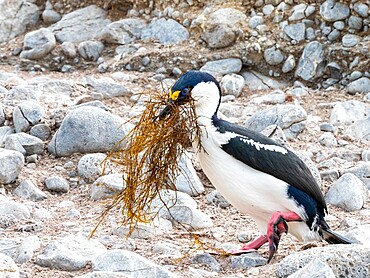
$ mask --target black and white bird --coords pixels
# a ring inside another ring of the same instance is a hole
[[[221,119],[217,115],[221,100],[221,91],[220,86],[216,79],[208,73],[197,71],[187,71],[171,88],[169,101],[171,105],[166,106],[159,117],[164,118],[171,110],[173,103],[183,104],[192,99],[194,103],[197,121],[201,131],[199,142],[194,142],[195,146],[201,145],[197,154],[202,169],[216,189],[235,207],[241,212],[249,215],[255,222],[262,235],[250,243],[242,246],[240,250],[230,250],[229,254],[239,254],[256,250],[267,242],[269,246],[269,262],[277,249],[282,234],[289,232],[301,241],[323,240],[335,244],[350,244],[349,240],[332,231],[329,227],[324,218],[328,210],[322,193],[317,182],[304,162],[290,150],[271,139],[259,133]]]

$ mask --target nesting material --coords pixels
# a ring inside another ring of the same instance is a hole
[[[180,170],[178,166],[179,159],[186,149],[199,134],[199,127],[197,123],[194,108],[194,103],[190,100],[186,105],[168,104],[167,102],[168,94],[157,92],[149,96],[145,111],[143,112],[136,125],[107,157],[109,161],[114,163],[122,169],[122,173],[125,183],[125,189],[114,196],[102,214],[96,227],[93,232],[94,233],[97,227],[105,218],[109,212],[114,208],[118,209],[122,215],[122,225],[129,225],[131,232],[139,222],[151,222],[156,217],[149,210],[152,201],[162,189],[169,189],[176,190],[175,186],[175,182]],[[157,117],[166,105],[170,105],[171,113],[163,118]],[[193,140],[188,136],[193,134]],[[117,147],[124,145],[124,147]]]

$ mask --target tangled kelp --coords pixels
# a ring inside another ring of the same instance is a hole
[[[149,99],[143,112],[134,128],[125,136],[107,156],[108,160],[121,167],[124,181],[125,187],[122,191],[113,196],[110,203],[102,214],[96,227],[93,232],[94,233],[97,227],[105,218],[112,208],[118,208],[122,215],[121,225],[129,225],[131,233],[138,223],[152,221],[156,215],[150,212],[150,207],[151,203],[156,197],[160,196],[159,192],[163,189],[169,189],[176,190],[175,186],[175,182],[180,170],[178,166],[179,159],[193,140],[199,135],[199,127],[197,124],[194,103],[190,100],[187,105],[179,105],[167,102],[167,94],[157,92],[151,95],[148,95]],[[164,117],[157,117],[165,106],[172,111]],[[193,134],[193,138],[188,136]],[[137,120],[135,117],[132,121]]]

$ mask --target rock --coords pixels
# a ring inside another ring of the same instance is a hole
[[[30,131],[30,135],[31,135],[40,139],[43,141],[47,141],[50,138],[51,134],[51,130],[49,126],[45,124],[37,124],[32,127],[31,127]]]
[[[325,197],[325,201],[336,206],[344,209],[348,211],[354,211],[359,210],[363,207],[367,197],[367,190],[361,180],[351,173],[347,173],[340,177],[337,182],[332,185],[329,190]]]
[[[353,29],[357,30],[361,30],[362,28],[363,20],[362,18],[357,16],[351,15],[348,20],[348,26]]]
[[[122,174],[108,174],[110,175],[105,175],[100,177],[95,181],[91,187],[91,191],[90,196],[92,200],[100,200],[108,198],[119,192],[120,192],[125,188],[125,184],[123,179]]]
[[[306,17],[306,16],[305,12],[307,8],[307,4],[302,3],[302,4],[295,5],[291,10],[290,12],[291,14],[289,18],[287,19],[290,21],[294,21],[302,19]]]
[[[335,276],[332,270],[328,264],[322,262],[321,260],[314,258],[313,260],[309,262],[306,266],[300,269],[296,272],[288,276],[288,278],[311,277],[334,278],[335,278]]]
[[[312,41],[306,45],[300,58],[298,64],[295,74],[296,77],[300,77],[307,81],[311,81],[318,77],[322,75],[324,69],[325,59],[325,55],[323,46],[320,42],[316,41]]]
[[[306,28],[304,23],[296,23],[294,24],[290,24],[286,26],[285,26],[283,30],[286,35],[293,40],[297,41],[295,42],[300,42],[304,40],[305,38],[305,34]]]
[[[0,150],[0,183],[3,184],[8,184],[14,182],[18,177],[21,171],[24,166],[25,160],[24,162],[24,157],[20,152],[11,150],[1,149]]]
[[[88,239],[80,235],[71,235],[71,234],[62,238],[49,242],[41,254],[37,256],[36,263],[37,264],[44,267],[48,267],[52,269],[58,269],[66,271],[74,271],[79,270],[83,268],[96,257],[100,254],[104,253],[107,249],[100,243],[94,239]]]
[[[336,147],[337,145],[337,141],[333,133],[329,132],[325,132],[325,133],[321,135],[318,139],[318,142],[322,145],[328,147]]]
[[[370,244],[370,224],[366,224],[364,225],[360,225],[353,229],[350,229],[344,236],[349,239],[356,243],[359,243],[364,245],[367,246]]]
[[[362,94],[370,93],[370,79],[366,77],[362,77],[358,79],[351,82],[347,85],[347,89],[349,93],[353,94],[358,93],[364,93]]]
[[[173,259],[180,258],[183,256],[180,251],[181,249],[177,242],[161,241],[156,243],[153,246],[152,251],[157,254],[160,254]]]
[[[167,278],[174,277],[171,273],[162,267],[135,253],[127,250],[114,249],[103,253],[96,257],[92,261],[92,269],[95,271],[110,271],[123,273],[128,275],[131,277],[161,278]]]
[[[10,200],[5,200],[7,199],[0,201],[0,215],[13,215],[17,220],[30,218],[30,212],[28,208],[24,205],[20,203]]]
[[[44,113],[43,109],[39,103],[32,101],[23,101],[16,106],[13,111],[13,121],[16,133],[23,132],[25,132],[32,126],[38,123],[42,120]]]
[[[206,195],[206,198],[208,202],[216,206],[218,206],[222,208],[226,208],[226,207],[230,206],[230,204],[220,193],[215,190],[212,191]]]
[[[125,132],[122,127],[123,121],[120,117],[114,115],[99,108],[93,107],[81,107],[71,111],[64,119],[60,127],[54,135],[48,147],[49,152],[57,156],[68,156],[76,152],[85,153],[89,153],[111,151],[114,146],[125,136]]]
[[[53,176],[45,179],[44,182],[47,189],[54,192],[67,193],[69,190],[69,184],[67,180],[65,178],[57,176]]]
[[[0,125],[1,127],[4,123],[6,119],[5,116],[3,106],[0,102]],[[0,88],[0,92],[1,94],[1,90]]]
[[[54,36],[53,32],[46,28],[41,28],[41,29],[27,33],[24,38],[23,49],[20,55],[21,58],[26,59],[35,60],[43,58],[52,50],[53,50],[56,45],[56,40]]]
[[[355,46],[360,42],[361,38],[360,36],[351,34],[347,34],[342,37],[342,43],[343,47],[351,47]]]
[[[278,49],[275,47],[270,47],[272,48],[267,48],[264,52],[264,57],[266,62],[271,65],[278,65],[283,61],[284,57],[280,49]]]
[[[119,44],[129,44],[140,38],[142,31],[146,28],[146,24],[145,20],[136,18],[126,18],[121,20],[113,22],[105,27],[103,31],[102,38],[105,42]]]
[[[354,5],[354,10],[361,16],[365,18],[368,17],[369,6],[365,4],[360,2],[356,2]]]
[[[233,73],[237,73],[241,70],[242,66],[242,62],[240,59],[236,58],[226,58],[228,59],[224,59],[213,61],[208,62],[199,70],[203,71],[211,73],[209,74],[213,74],[218,75],[216,74],[224,75]]]
[[[231,256],[229,266],[233,269],[247,269],[253,267],[259,266],[266,265],[267,261],[267,260],[256,252],[253,252],[249,253],[243,254],[239,256]]]
[[[30,180],[23,180],[19,185],[13,192],[13,195],[15,195],[24,199],[27,199],[33,201],[39,201],[43,200],[47,198],[47,195],[42,191]]]
[[[62,43],[67,41],[75,43],[79,43],[84,41],[96,39],[100,38],[102,34],[104,29],[111,21],[106,18],[106,14],[105,10],[98,7],[94,5],[90,5],[90,6],[80,9],[74,11],[63,16],[60,21],[50,26],[49,29],[53,31],[58,42]]]
[[[361,158],[363,161],[370,162],[370,150],[363,150],[362,155],[361,153]]]
[[[17,257],[15,258],[15,262],[19,264],[22,264],[27,262],[32,259],[35,250],[39,249],[41,245],[40,239],[36,236],[27,236],[22,242],[20,246],[18,246],[17,251]]]
[[[133,277],[120,272],[106,271],[95,271],[79,276],[75,276],[75,278],[129,278]]]
[[[244,86],[244,81],[245,83],[243,76],[236,74],[226,74],[222,79],[220,83],[220,85],[222,89],[222,94],[225,95],[232,95],[236,97],[240,96],[241,93]]]
[[[132,92],[127,89],[127,88],[120,84],[116,82],[111,78],[107,77],[103,77],[98,79],[93,77],[87,77],[84,81],[85,85],[91,87],[95,92],[100,94],[105,98],[109,98],[123,96],[130,96]]]
[[[60,45],[63,52],[66,56],[71,58],[75,58],[77,55],[76,47],[75,47],[74,43],[66,41],[67,42],[64,42]]]
[[[188,39],[189,38],[189,34],[186,28],[184,27],[175,20],[171,19],[159,18],[161,19],[153,19],[147,27],[142,30],[141,37],[142,40],[153,39],[157,40],[163,44],[177,44]]]
[[[52,24],[58,22],[62,17],[59,13],[51,9],[45,9],[42,14],[42,17],[43,21],[47,24]]]
[[[307,114],[305,110],[300,106],[292,105],[281,105],[277,106],[263,110],[255,114],[247,120],[244,124],[244,126],[255,131],[260,132],[267,127],[274,124],[282,128],[287,138],[288,139],[296,137],[305,127],[305,122],[307,118]]]
[[[2,1],[1,5],[0,18],[0,43],[6,42],[25,32],[28,27],[34,25],[38,22],[39,14],[39,9],[36,4],[27,1],[21,0],[13,0],[11,1]]]
[[[14,215],[10,214],[1,214],[0,217],[0,228],[2,229],[6,229],[16,224],[18,220],[17,219]]]
[[[361,180],[370,191],[370,162],[359,162],[358,165],[355,166],[341,171],[341,174],[349,173],[353,174]]]
[[[89,40],[91,41],[85,41],[81,42],[78,46],[78,53],[86,60],[93,61],[97,61],[104,49],[104,44],[99,41],[95,41]]]
[[[277,89],[285,87],[286,85],[284,82],[278,81],[255,71],[245,71],[241,73],[245,81],[245,86],[246,86],[251,90],[258,90],[273,89]]]
[[[284,92],[282,90],[278,89],[277,89],[268,94],[258,97],[252,99],[253,103],[260,104],[264,103],[267,104],[281,104],[285,102],[286,96]]]
[[[334,273],[335,277],[366,277],[370,275],[370,259],[368,255],[370,251],[369,247],[353,244],[349,245],[332,245],[324,247],[318,247],[291,254],[284,258],[276,267],[276,275],[279,277],[286,277],[307,265],[311,261],[315,258],[328,265]]]
[[[350,125],[345,132],[345,134],[350,136],[356,139],[359,139],[370,140],[370,114],[367,118],[360,120],[357,121]]]
[[[240,11],[236,9],[230,8],[222,8],[224,9],[219,9],[214,12],[210,14],[206,22],[204,31],[201,35],[201,37],[207,44],[209,48],[217,48],[215,49],[226,47],[232,45],[236,41],[239,32],[238,28],[242,26],[246,20],[246,15]]]
[[[18,143],[25,151],[25,155],[27,156],[35,154],[43,154],[44,150],[44,142],[40,139],[26,133],[21,132],[19,133],[11,134],[6,137],[5,144],[5,148],[10,149],[12,145],[13,146]]]
[[[287,73],[291,71],[295,68],[296,64],[294,56],[290,54],[285,61],[282,67],[282,69],[283,73]]]
[[[106,159],[106,155],[102,153],[96,153],[94,154],[87,154],[82,157],[79,161],[77,166],[77,170],[80,177],[84,179],[86,182],[91,183],[95,181],[103,172],[103,170],[107,165],[105,161],[104,160]]]
[[[19,278],[20,276],[19,268],[18,267],[12,258],[4,254],[0,253],[0,272],[2,277],[7,278]]]
[[[180,157],[179,165],[178,166],[180,170],[180,174],[177,177],[175,181],[176,190],[189,194],[191,196],[197,196],[204,192],[205,191],[204,187],[197,174],[193,166],[188,153],[186,153]]]
[[[327,21],[332,22],[345,19],[350,15],[350,11],[349,7],[345,4],[338,2],[334,0],[326,0],[320,7],[320,14],[326,22]]]
[[[362,102],[355,100],[350,100],[335,104],[331,112],[330,117],[330,123],[336,126],[348,126],[353,123],[360,120],[364,120],[370,113],[370,109]]]
[[[207,253],[200,253],[202,254],[197,254],[194,256],[193,256],[191,260],[192,262],[193,263],[207,266],[211,271],[220,272],[221,268],[221,264],[211,255]]]
[[[254,16],[252,16],[249,20],[248,24],[250,28],[254,29],[258,26],[264,24],[264,20],[262,16],[256,15]]]

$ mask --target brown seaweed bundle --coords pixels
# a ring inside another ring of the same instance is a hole
[[[171,104],[171,113],[164,118],[158,118],[160,112],[167,103],[167,94],[156,92],[149,96],[145,109],[134,128],[124,137],[108,155],[107,159],[121,168],[122,173],[125,184],[125,188],[120,192],[113,196],[108,205],[102,214],[97,225],[91,234],[93,234],[98,226],[113,208],[118,208],[122,216],[121,221],[121,225],[129,225],[131,233],[139,222],[151,222],[156,217],[150,211],[150,204],[156,196],[160,196],[159,192],[163,189],[169,189],[176,190],[175,185],[175,180],[181,170],[178,166],[179,159],[184,153],[186,149],[199,134],[199,127],[197,124],[194,108],[194,103],[191,101],[186,105],[179,106],[174,103]],[[189,137],[192,133],[193,137]]]

